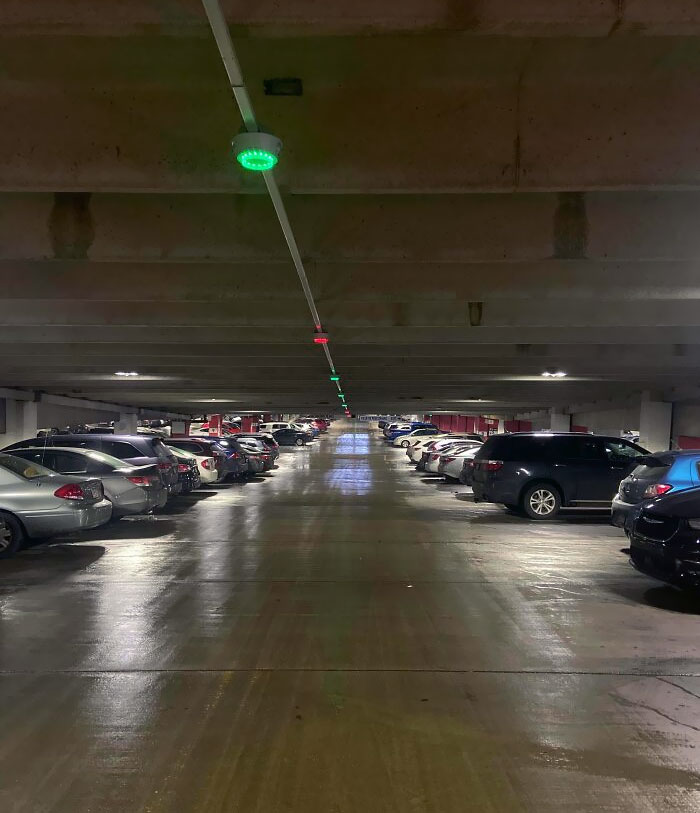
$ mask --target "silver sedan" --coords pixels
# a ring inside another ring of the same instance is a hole
[[[94,477],[100,479],[103,485],[105,496],[113,505],[112,519],[128,515],[149,513],[154,509],[164,506],[168,497],[167,489],[161,479],[158,468],[155,464],[132,466],[124,461],[102,452],[86,448],[28,446],[12,449],[12,455],[43,466],[60,474],[83,477]]]
[[[109,521],[112,510],[112,504],[105,499],[102,484],[98,479],[60,475],[38,464],[5,454],[0,455],[0,558],[6,558],[14,554],[27,538],[39,538],[97,527]]]

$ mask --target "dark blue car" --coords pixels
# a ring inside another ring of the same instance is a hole
[[[632,509],[640,505],[643,501],[655,498],[673,492],[677,492],[700,486],[700,450],[658,452],[647,455],[639,459],[635,468],[620,483],[618,492],[612,501],[611,520],[614,525],[624,527]]]

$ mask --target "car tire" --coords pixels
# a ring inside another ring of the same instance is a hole
[[[12,557],[22,547],[26,535],[24,529],[19,521],[12,515],[4,512],[0,512],[0,519],[4,523],[4,527],[0,529],[0,559],[6,559]]]
[[[295,441],[295,445],[298,446],[303,446],[304,444],[304,440],[301,438],[297,438]]]
[[[524,491],[519,508],[531,519],[541,521],[554,519],[559,513],[561,506],[561,495],[556,487],[548,483],[534,483]]]
[[[410,442],[406,440],[401,442],[401,446],[404,448],[408,448],[410,444]]]

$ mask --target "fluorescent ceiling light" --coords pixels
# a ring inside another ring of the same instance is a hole
[[[567,377],[567,373],[563,371],[556,371],[546,370],[541,373],[542,377],[559,378]]]
[[[139,376],[139,373],[135,371],[118,371],[113,374],[120,377],[134,377]]]

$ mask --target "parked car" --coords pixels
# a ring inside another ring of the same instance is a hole
[[[54,447],[86,448],[103,452],[135,466],[156,464],[170,496],[180,493],[181,487],[178,479],[177,464],[175,458],[168,450],[162,438],[148,435],[129,435],[80,433],[51,435],[41,439],[44,445]],[[36,441],[31,439],[17,442],[7,447],[2,451],[10,451],[21,446],[36,445]]]
[[[437,435],[425,436],[412,441],[406,449],[406,454],[410,462],[417,463],[421,460],[422,454],[425,448],[431,443],[448,436],[446,433],[442,433]]]
[[[629,525],[630,561],[635,568],[648,575],[679,587],[697,589],[700,585],[700,488],[693,488],[671,493],[643,503],[632,512]]]
[[[288,429],[292,428],[291,423],[283,421],[273,421],[269,422],[263,422],[258,425],[258,431],[260,432],[272,434],[278,430],[283,429]]]
[[[438,467],[438,473],[443,474],[446,478],[460,482],[467,461],[472,462],[477,452],[482,444],[473,443],[470,445],[457,447],[441,455]]]
[[[556,517],[562,507],[609,507],[620,481],[636,466],[640,458],[649,454],[647,450],[621,438],[572,433],[515,433],[490,437],[475,455],[472,484],[475,501],[502,503],[512,510],[521,510],[532,519],[544,520]]]
[[[437,439],[430,443],[425,444],[422,448],[420,458],[416,464],[417,470],[425,470],[431,454],[437,453],[443,453],[457,444],[470,442],[481,443],[481,440],[477,441],[472,441],[469,436],[451,435],[447,435]]]
[[[276,442],[281,446],[304,446],[308,441],[308,437],[306,433],[300,432],[291,428],[275,429],[272,434]]]
[[[637,465],[631,473],[619,483],[619,490],[612,501],[611,521],[614,526],[623,527],[631,509],[643,501],[675,491],[679,491],[700,486],[700,450],[691,451],[674,451],[658,452],[637,460]]]
[[[191,436],[184,438],[174,438],[170,440],[170,445],[199,456],[210,456],[214,458],[218,474],[217,483],[231,477],[242,476],[248,472],[248,462],[234,443],[229,445],[229,439],[225,438],[203,437]]]
[[[193,460],[198,472],[201,484],[207,485],[218,481],[219,475],[216,465],[216,461],[214,457],[196,453],[179,448],[172,444],[168,446],[173,452],[184,456],[189,459]]]
[[[266,446],[261,439],[253,437],[246,437],[238,438],[237,436],[236,442],[248,453],[261,459],[263,463],[263,471],[269,470],[273,467],[275,459],[270,451]]]
[[[12,455],[64,475],[97,478],[101,481],[105,497],[112,505],[112,520],[128,515],[149,513],[155,509],[164,506],[169,496],[156,464],[137,466],[126,465],[125,461],[91,449],[42,447],[22,447],[13,449]]]
[[[307,422],[292,422],[291,428],[304,432],[308,434],[312,440],[316,438],[320,433],[317,427],[311,423]]]
[[[276,461],[279,456],[279,445],[271,434],[256,432],[258,433],[242,433],[236,436],[236,440],[240,442],[246,439],[254,439],[261,442],[264,448],[271,456],[273,463]]]
[[[0,454],[0,558],[8,558],[18,551],[27,538],[41,538],[98,527],[110,520],[113,506],[104,496],[103,486],[99,479],[62,475],[52,471],[36,463],[6,454]]]
[[[181,486],[181,494],[186,494],[200,487],[201,481],[195,455],[185,451],[174,448],[168,447],[170,452],[174,455],[177,461],[178,479]]]
[[[440,467],[444,458],[452,455],[464,450],[475,447],[478,449],[479,445],[472,441],[456,441],[448,445],[444,446],[441,450],[432,452],[426,462],[425,471],[430,473],[439,474],[443,473]]]
[[[433,436],[439,434],[439,430],[434,427],[420,427],[422,428],[415,429],[407,433],[397,434],[393,441],[393,446],[406,448],[410,446],[413,440],[420,437]]]

